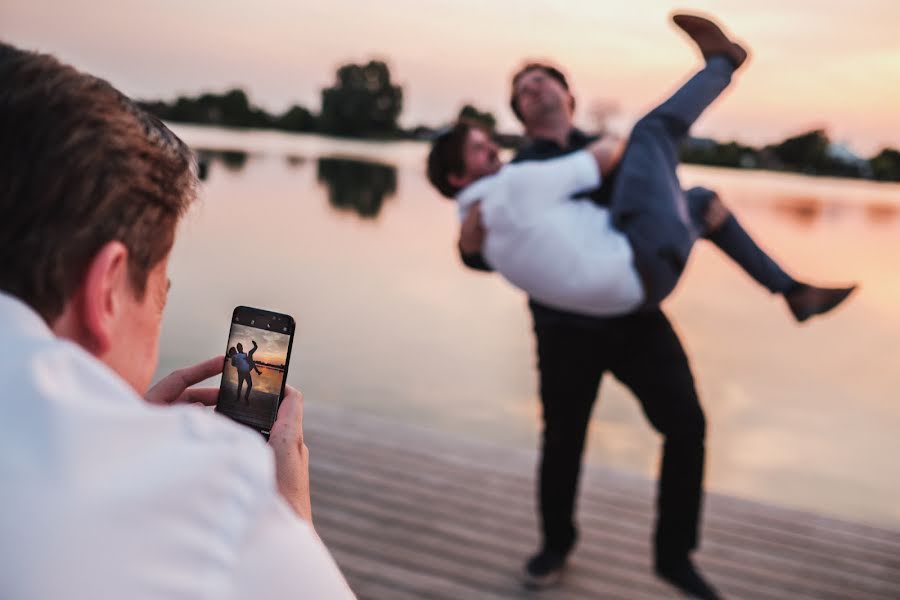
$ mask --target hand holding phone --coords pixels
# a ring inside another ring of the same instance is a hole
[[[248,307],[240,306],[233,311],[216,411],[258,431],[267,438],[275,421],[284,394],[295,326],[295,320],[289,315]]]
[[[223,357],[220,355],[197,364],[179,369],[161,379],[145,393],[145,400],[152,404],[160,405],[198,403],[209,406],[215,405],[217,401],[219,390],[211,387],[190,387],[207,379],[222,373]]]
[[[276,478],[279,491],[289,504],[302,519],[312,523],[310,494],[309,489],[309,456],[307,447],[304,441],[302,424],[303,414],[303,396],[299,391],[287,385],[285,395],[269,440],[275,459]]]

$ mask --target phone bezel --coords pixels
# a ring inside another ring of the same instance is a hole
[[[237,422],[258,432],[267,439],[274,424],[280,405],[283,400],[287,383],[294,338],[296,330],[296,321],[291,315],[263,309],[241,305],[234,308],[229,325],[226,343],[226,351],[231,337],[231,330],[235,323],[263,330],[265,329],[248,325],[253,316],[261,316],[269,318],[285,319],[289,329],[289,336],[288,349],[284,365],[284,374],[280,391],[268,428],[261,428],[253,424],[246,423],[225,411],[220,410],[219,405],[223,391],[224,377],[220,386],[215,411]],[[223,370],[228,363],[227,353],[223,363]],[[246,314],[247,320],[243,320]],[[239,316],[241,320],[237,321]]]

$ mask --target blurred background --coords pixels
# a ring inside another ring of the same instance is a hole
[[[45,51],[111,82],[161,116],[199,153],[208,170],[199,204],[185,222],[171,261],[172,288],[163,331],[160,374],[224,351],[232,308],[240,303],[293,314],[299,324],[288,382],[303,389],[309,404],[327,404],[514,447],[536,448],[540,426],[533,339],[525,298],[495,275],[476,274],[461,266],[455,246],[458,229],[454,206],[434,193],[422,175],[428,135],[463,111],[495,125],[505,143],[515,145],[520,129],[508,107],[509,77],[526,59],[549,59],[565,69],[577,100],[576,123],[588,130],[623,130],[696,68],[699,58],[666,19],[676,4],[655,0],[614,3],[537,0],[262,2],[142,2],[4,0],[0,7],[0,38],[23,47]],[[707,488],[900,529],[900,482],[895,459],[900,453],[900,183],[900,56],[900,3],[888,0],[802,2],[707,0],[686,7],[712,13],[750,46],[754,57],[727,95],[699,122],[685,151],[684,183],[716,188],[758,240],[796,276],[820,283],[860,282],[861,290],[834,315],[797,327],[779,299],[768,295],[713,249],[700,245],[677,292],[665,304],[691,358],[708,421]],[[605,379],[593,417],[588,462],[654,477],[660,444],[631,395],[612,379]]]

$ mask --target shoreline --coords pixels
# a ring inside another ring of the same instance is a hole
[[[375,139],[340,137],[317,133],[300,133],[266,129],[246,128],[167,122],[169,126],[195,150],[217,152],[232,152],[245,153],[249,157],[256,155],[281,154],[292,157],[310,158],[309,154],[318,155],[326,153],[330,156],[376,162],[389,162],[406,157],[394,155],[390,156],[380,156],[370,152],[374,146],[381,150],[396,149],[401,155],[408,149],[424,147],[428,142],[422,140],[406,139]],[[683,167],[712,171],[730,177],[740,177],[757,174],[781,181],[809,185],[810,181],[817,185],[858,186],[870,187],[876,194],[897,193],[892,198],[878,198],[879,202],[895,203],[900,207],[900,182],[811,174],[755,168],[740,168],[684,162]],[[419,166],[425,155],[424,149],[417,154],[415,166]],[[405,162],[396,166],[408,166]]]

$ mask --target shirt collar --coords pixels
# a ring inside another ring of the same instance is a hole
[[[595,139],[598,136],[590,135],[577,128],[573,128],[570,132],[568,140],[569,148],[580,148],[586,145]]]
[[[0,290],[0,330],[7,334],[18,334],[24,337],[50,339],[55,337],[48,325],[35,310],[21,299]]]

